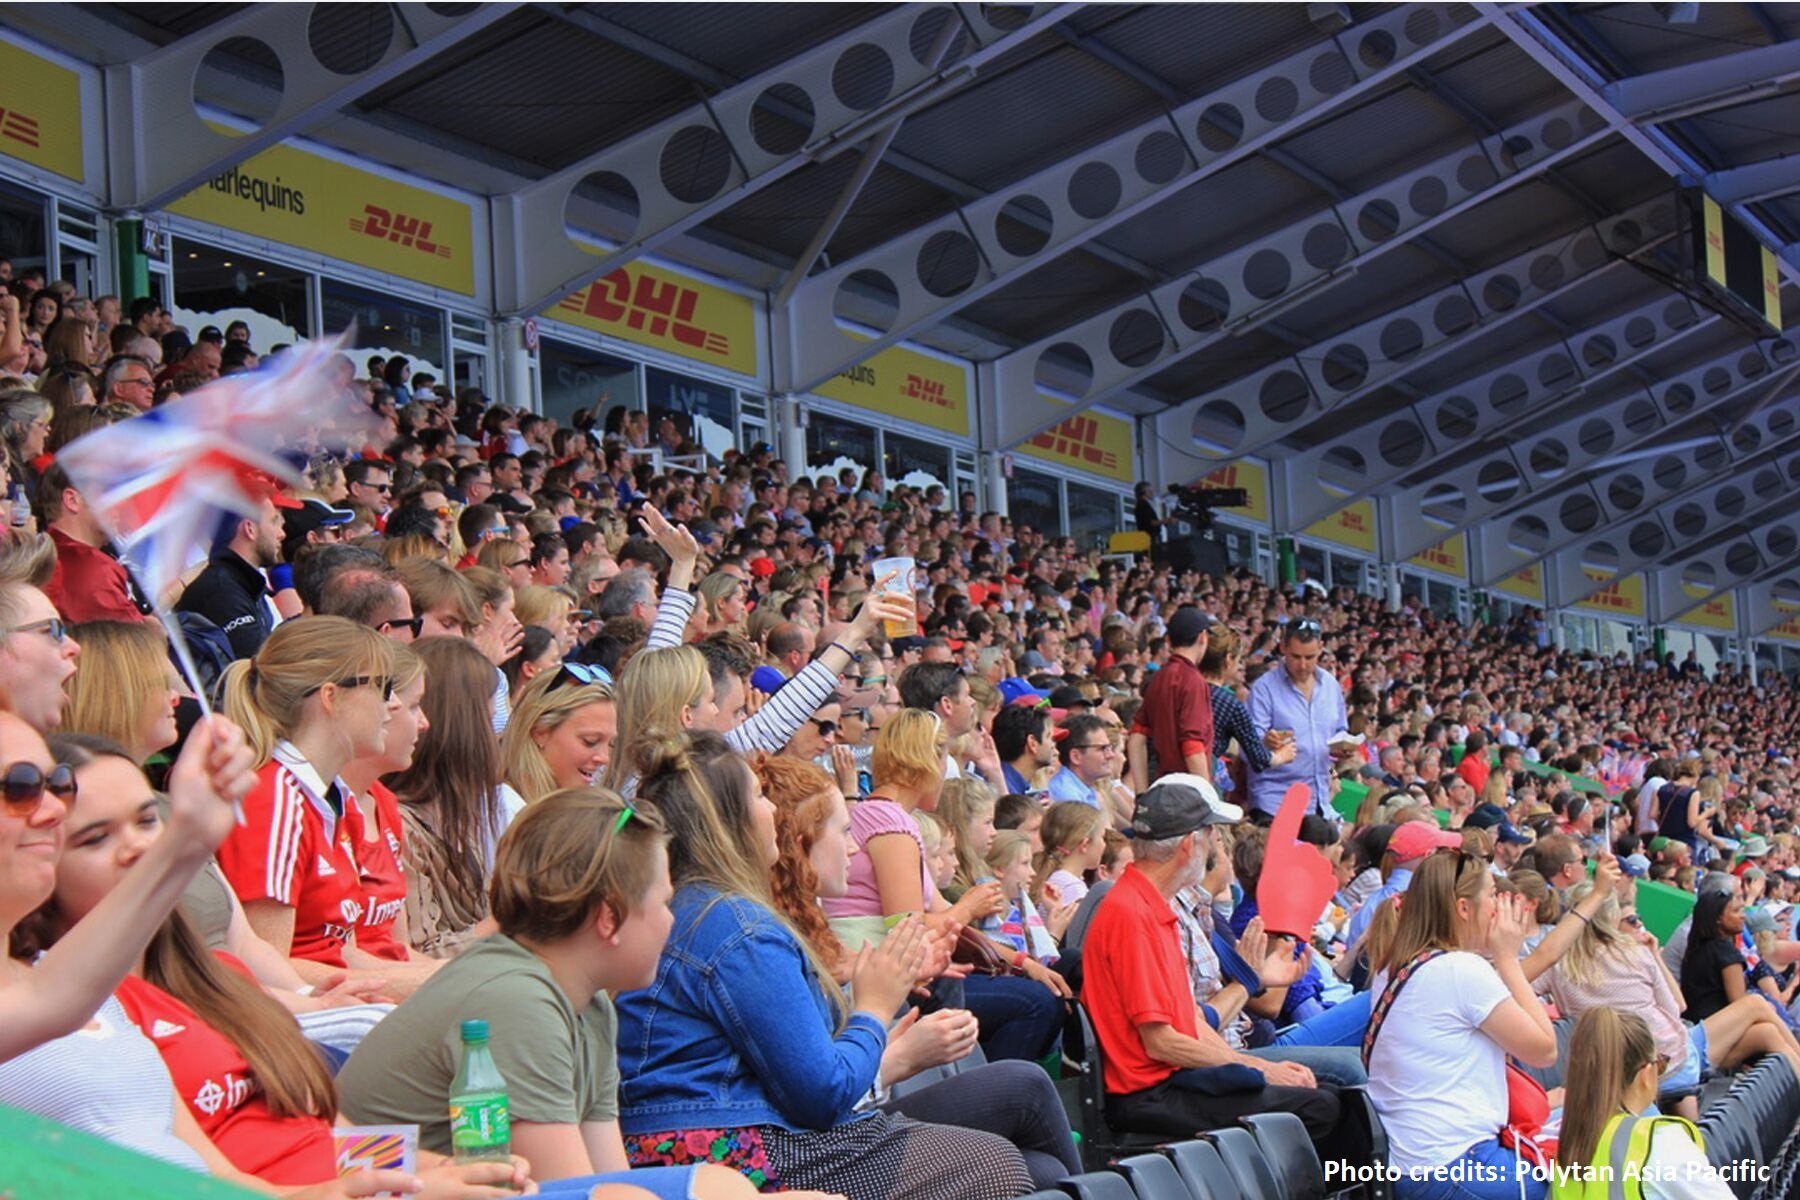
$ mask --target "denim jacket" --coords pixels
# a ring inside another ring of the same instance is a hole
[[[875,1081],[886,1044],[886,1028],[868,1014],[853,1014],[837,1036],[831,1007],[797,939],[766,907],[741,897],[724,897],[708,884],[679,887],[671,904],[675,921],[650,987],[617,997],[620,1127],[625,1134],[770,1124],[788,1130],[823,1130],[861,1118],[855,1107]]]

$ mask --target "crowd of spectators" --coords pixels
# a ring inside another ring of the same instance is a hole
[[[266,485],[257,512],[223,520],[211,553],[170,596],[200,677],[177,673],[161,626],[54,454],[76,436],[262,362],[242,324],[185,335],[154,302],[88,301],[0,266],[0,439],[14,518],[0,553],[0,922],[11,935],[0,1101],[259,1190],[325,1198],[402,1185],[439,1197],[546,1192],[718,1197],[797,1188],[867,1200],[1019,1196],[1080,1168],[1053,1074],[1104,1067],[1107,1120],[1118,1134],[1180,1139],[1256,1112],[1293,1112],[1324,1152],[1367,1157],[1343,1089],[1366,1087],[1385,1129],[1402,1198],[1541,1196],[1512,1148],[1561,1122],[1560,1162],[1603,1159],[1621,1105],[1693,1116],[1706,1078],[1766,1054],[1800,1067],[1795,1039],[1797,688],[1782,676],[1559,649],[1543,612],[1469,625],[1351,591],[1180,571],[1043,534],[942,489],[895,486],[874,470],[808,475],[761,443],[709,457],[681,417],[597,403],[567,426],[416,375],[402,358],[337,363],[380,431],[358,455],[292,446],[307,486]],[[512,1163],[454,1164],[446,1108],[462,1019],[486,1019],[511,1102]],[[329,1129],[339,1121],[419,1127],[418,1179],[335,1176]],[[1662,942],[1644,926],[1640,889],[1689,896],[1693,916]],[[1523,1109],[1511,1064],[1550,1065],[1592,1067]],[[912,589],[874,568],[890,557],[917,563]],[[1644,1153],[1670,1159],[1698,1152],[1660,1132]],[[223,716],[198,719],[197,688]]]

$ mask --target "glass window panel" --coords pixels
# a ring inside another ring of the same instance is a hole
[[[926,490],[933,486],[943,487],[948,495],[951,472],[951,451],[948,446],[904,435],[889,432],[884,434],[885,465],[883,469],[888,485],[901,485]],[[859,474],[858,485],[862,482]]]
[[[1061,536],[1064,532],[1060,495],[1057,480],[1049,476],[1015,468],[1013,476],[1007,485],[1008,511],[1016,531],[1020,526],[1027,526],[1048,536]]]
[[[1067,485],[1068,534],[1076,539],[1077,548],[1084,552],[1098,545],[1103,549],[1111,534],[1122,530],[1119,493],[1069,481]]]
[[[1362,560],[1347,555],[1334,553],[1331,557],[1331,575],[1328,581],[1329,586],[1348,586],[1361,589],[1364,576],[1364,564]]]
[[[872,428],[816,411],[809,411],[807,418],[807,474],[815,477],[825,473],[835,476],[846,467],[853,469],[859,478],[865,470],[876,468],[879,462],[876,433]]]
[[[647,368],[645,372],[646,403],[652,431],[656,431],[663,416],[673,415],[711,457],[720,458],[735,445],[736,394],[733,388],[657,368]]]
[[[577,345],[546,338],[540,342],[540,382],[544,414],[567,425],[576,410],[601,403],[603,426],[616,432],[624,411],[642,408],[636,363]],[[610,417],[616,411],[621,417]]]
[[[207,324],[225,329],[234,321],[243,321],[250,329],[250,346],[259,354],[268,353],[274,346],[298,342],[310,336],[310,277],[307,273],[183,238],[175,244],[173,259],[174,304],[171,312],[192,338]]]
[[[413,375],[428,374],[439,384],[448,380],[448,354],[445,325],[446,317],[444,310],[408,302],[327,278],[321,280],[324,332],[329,336],[355,326],[351,347],[360,366],[370,355],[379,354],[386,360],[398,355],[407,359]]]
[[[1326,552],[1322,548],[1306,543],[1296,543],[1295,561],[1297,568],[1305,570],[1308,578],[1323,581],[1328,580]]]
[[[1453,619],[1457,617],[1457,585],[1431,579],[1427,584],[1429,591],[1428,603],[1431,610],[1442,617]]]
[[[12,264],[14,277],[21,275],[27,268],[37,267],[48,271],[48,240],[46,234],[46,200],[44,196],[0,182],[0,245]]]

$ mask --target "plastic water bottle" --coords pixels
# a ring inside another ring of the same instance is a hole
[[[31,507],[22,483],[15,482],[12,486],[10,496],[10,522],[13,527],[23,527],[29,524],[31,516]]]
[[[463,1052],[461,1062],[451,1088],[449,1108],[454,1160],[459,1163],[486,1161],[508,1161],[510,1153],[510,1120],[506,1085],[493,1060],[488,1044],[489,1034],[488,1023],[483,1020],[464,1020],[461,1025]]]

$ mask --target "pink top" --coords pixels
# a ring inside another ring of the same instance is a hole
[[[1559,962],[1535,981],[1535,990],[1552,998],[1563,1016],[1574,1020],[1589,1008],[1606,1007],[1635,1012],[1643,1018],[1650,1029],[1659,1052],[1669,1057],[1671,1073],[1684,1065],[1689,1043],[1685,1026],[1679,1017],[1681,1009],[1654,952],[1641,944],[1630,944],[1620,953],[1607,955],[1600,960],[1599,978],[1593,983],[1578,984],[1568,978]]]
[[[858,851],[850,860],[847,894],[841,898],[824,897],[823,904],[828,918],[884,916],[872,860],[867,851],[869,840],[884,835],[906,835],[917,847],[922,896],[929,900],[934,890],[926,873],[925,858],[922,839],[913,816],[899,804],[887,799],[867,799],[852,804],[850,813],[851,833]]]

